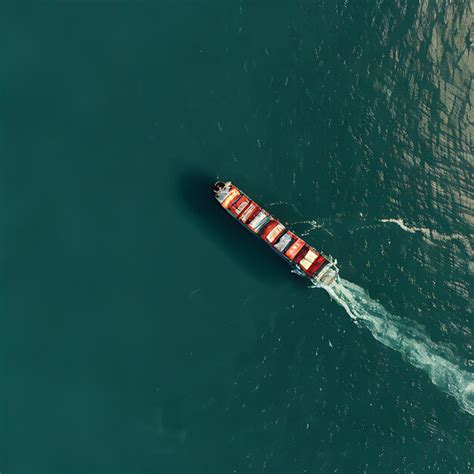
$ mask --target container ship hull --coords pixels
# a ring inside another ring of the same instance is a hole
[[[224,182],[218,181],[214,186],[215,198],[225,210],[251,232],[262,240],[269,246],[281,257],[288,262],[294,272],[309,279],[315,286],[330,286],[337,281],[339,271],[334,260],[318,252],[280,222],[230,182]]]

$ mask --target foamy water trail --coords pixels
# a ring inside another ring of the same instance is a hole
[[[356,322],[370,330],[374,338],[386,346],[401,353],[404,359],[416,367],[426,372],[434,384],[444,391],[455,397],[461,407],[467,412],[474,416],[474,374],[467,372],[450,360],[449,351],[431,341],[422,329],[404,321],[399,317],[390,313],[379,303],[368,296],[364,289],[348,281],[342,279],[331,287],[324,287],[334,301],[341,305]]]
[[[388,218],[386,219],[380,219],[380,223],[390,223],[398,225],[401,229],[409,233],[420,233],[423,237],[429,241],[449,241],[456,240],[460,242],[465,248],[468,254],[471,256],[473,255],[473,251],[471,243],[470,238],[458,233],[452,234],[443,234],[434,229],[422,227],[409,226],[401,219]]]

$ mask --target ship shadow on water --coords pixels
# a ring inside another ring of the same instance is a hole
[[[250,232],[245,230],[236,220],[231,218],[215,201],[212,190],[216,177],[201,170],[195,170],[182,173],[178,178],[176,187],[177,197],[195,221],[197,226],[204,230],[207,236],[229,255],[233,262],[254,278],[262,282],[272,286],[284,284],[291,285],[296,289],[303,290],[308,287],[308,282],[301,278],[291,274],[288,265],[263,243],[257,239]]]

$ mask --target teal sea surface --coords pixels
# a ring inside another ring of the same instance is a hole
[[[0,9],[0,155],[2,163],[0,205],[0,470],[1,474],[280,473],[472,473],[474,468],[474,390],[473,255],[474,43],[472,2],[461,0],[297,0],[293,1],[161,0],[47,0],[34,2],[3,2]],[[216,176],[233,182],[318,249],[338,259],[342,280],[331,289],[314,288],[223,211],[211,196]]]

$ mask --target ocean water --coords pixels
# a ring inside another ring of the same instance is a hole
[[[0,351],[0,473],[68,473],[471,473],[474,465],[473,228],[473,9],[467,0],[364,0],[272,2],[183,1],[120,1],[4,2],[0,17],[0,137],[2,172],[0,207],[1,306]],[[233,181],[316,248],[338,259],[342,279],[333,289],[313,288],[221,210],[212,199],[211,186],[217,176]]]

